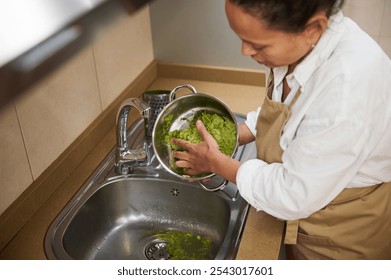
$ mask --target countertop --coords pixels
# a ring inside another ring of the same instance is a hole
[[[34,215],[17,234],[0,254],[0,259],[36,259],[41,260],[46,259],[44,251],[44,240],[47,229],[51,223],[62,209],[82,185],[94,170],[114,146],[115,140],[115,132],[114,127],[100,142],[93,153],[90,153],[78,166],[78,167],[53,194],[48,200]],[[284,223],[269,215],[263,212],[257,212],[251,207],[247,219],[237,257],[237,259],[278,259],[280,251],[283,233]],[[263,99],[263,94],[264,88],[258,87],[211,82],[191,81],[186,80],[158,78],[150,87],[150,89],[171,89],[179,84],[190,83],[197,88],[199,92],[208,93],[214,95],[224,101],[232,111],[240,113],[245,113],[256,108]]]

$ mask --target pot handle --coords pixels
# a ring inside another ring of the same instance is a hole
[[[183,84],[185,85],[180,85],[176,87],[170,92],[169,101],[170,102],[171,102],[175,99],[176,93],[179,90],[183,88],[185,88],[190,89],[192,93],[197,93],[196,88],[189,84]]]
[[[220,185],[214,188],[209,188],[205,186],[207,185],[203,185],[205,184],[200,180],[199,179],[198,184],[205,190],[211,192],[213,192],[221,190],[228,184],[228,180],[224,180]]]

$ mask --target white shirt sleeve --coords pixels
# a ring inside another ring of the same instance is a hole
[[[256,136],[256,128],[258,116],[261,110],[261,107],[260,107],[255,111],[249,112],[247,115],[247,117],[245,123],[254,136],[255,138]]]

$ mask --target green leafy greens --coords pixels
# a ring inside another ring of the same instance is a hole
[[[169,130],[173,121],[173,115],[171,114],[166,117],[163,130],[164,132],[164,142],[170,146],[173,151],[183,150],[172,142],[172,138],[182,139],[192,143],[197,144],[201,142],[202,138],[196,127],[196,121],[201,120],[205,126],[206,130],[211,134],[216,141],[221,152],[231,157],[236,145],[236,126],[232,120],[215,113],[211,113],[204,111],[198,111],[192,119],[185,119],[190,127],[180,130],[176,130],[169,132]],[[174,162],[171,167],[181,174],[185,173],[183,169],[176,168]]]
[[[166,250],[169,255],[169,260],[198,260],[209,259],[211,258],[212,240],[207,237],[203,237],[197,234],[193,234],[192,232],[172,231],[167,231],[159,234],[159,239],[167,242]]]

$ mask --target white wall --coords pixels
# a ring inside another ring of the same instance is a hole
[[[344,9],[345,15],[351,18],[357,22],[360,26],[366,32],[379,43],[391,59],[391,0],[346,0]]]
[[[152,29],[155,58],[161,60],[178,63],[256,69],[262,68],[249,58],[241,55],[241,42],[230,29],[225,15],[224,6],[225,0],[157,0],[151,6]],[[391,58],[391,0],[347,0],[344,9],[345,14],[354,20],[381,45]]]
[[[241,54],[241,42],[230,28],[226,19],[224,7],[225,0],[157,0],[151,4],[151,16],[154,50],[156,59],[172,62],[188,64],[195,64],[230,67],[260,69],[260,65]]]

